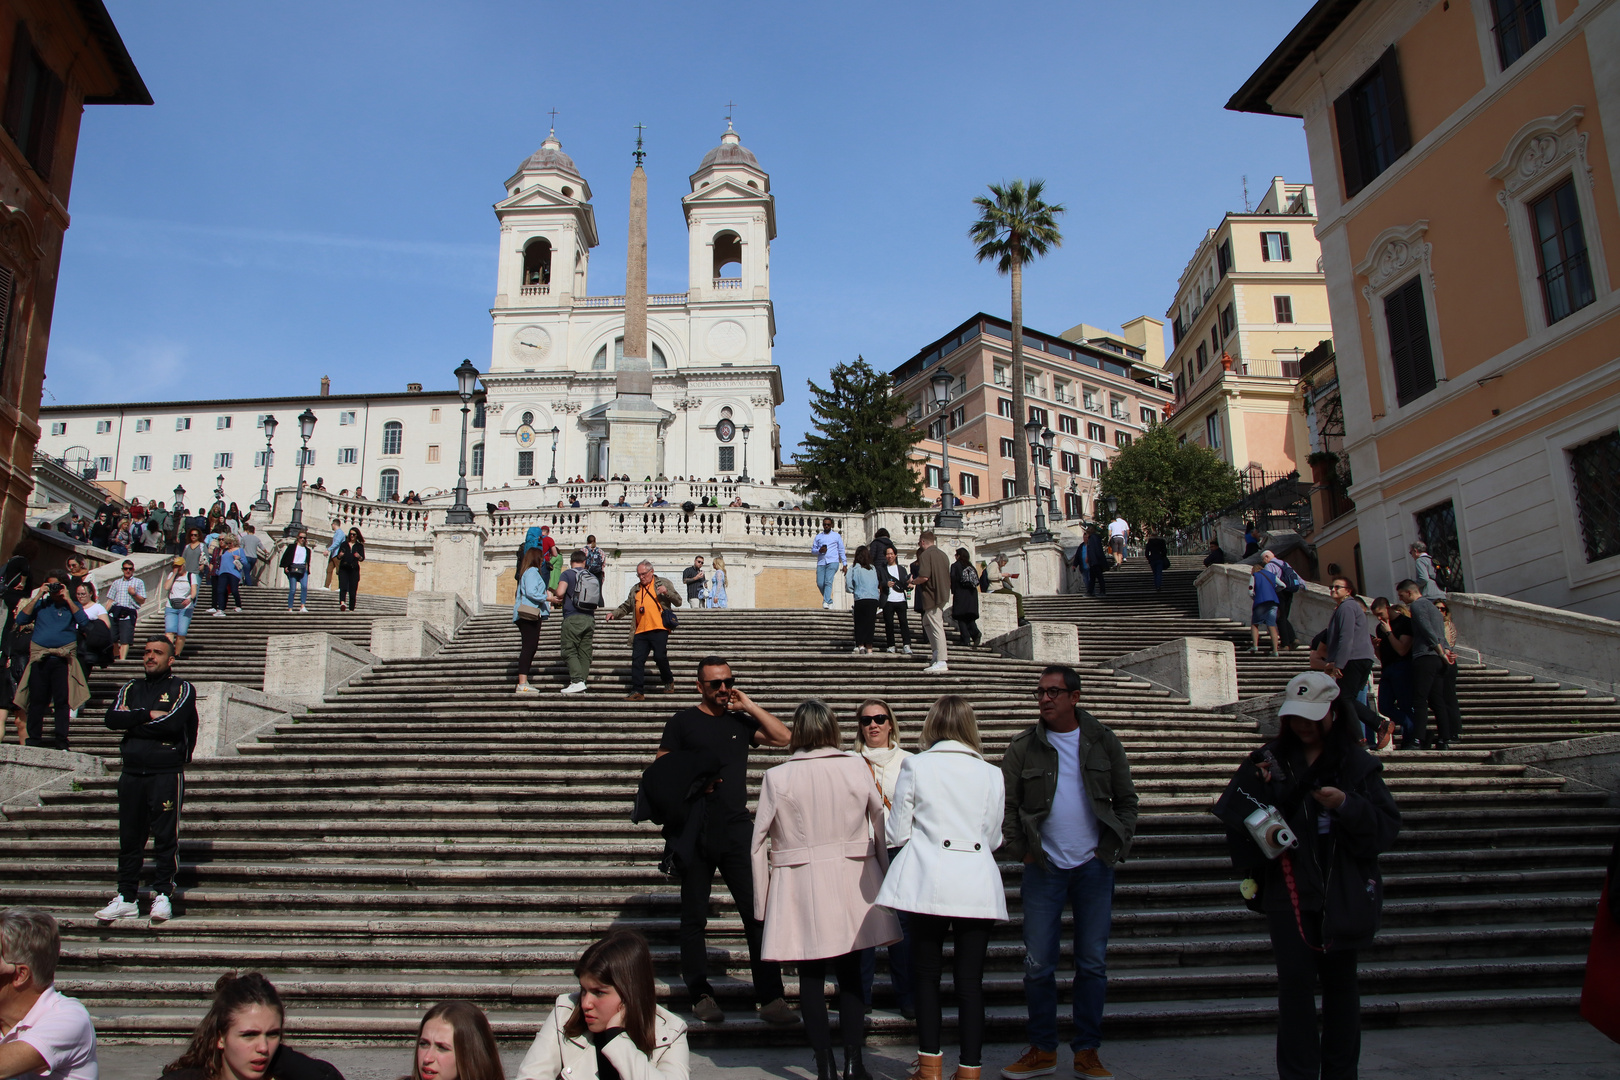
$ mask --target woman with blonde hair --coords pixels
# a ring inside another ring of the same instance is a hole
[[[821,700],[808,700],[795,709],[788,761],[766,771],[761,784],[752,847],[755,917],[763,921],[762,960],[798,962],[804,1025],[815,1056],[818,1080],[837,1080],[824,988],[829,966],[837,978],[845,1080],[868,1080],[861,1054],[865,1028],[860,975],[861,951],[901,939],[895,915],[874,905],[888,859],[884,842],[882,802],[864,762],[842,751],[836,717]]]
[[[959,1014],[960,1059],[954,1080],[980,1080],[985,1019],[983,972],[992,924],[1008,917],[1003,883],[993,852],[1002,842],[1004,786],[1001,770],[985,761],[974,711],[967,699],[950,694],[937,700],[924,720],[919,753],[902,762],[886,824],[888,841],[905,845],[894,859],[877,902],[909,916],[919,1050],[911,1080],[941,1080],[943,1064],[941,986],[943,946],[948,935],[954,939],[954,972]]]
[[[631,930],[615,930],[586,949],[575,968],[579,992],[560,996],[520,1066],[516,1080],[597,1080],[612,1075],[624,1080],[689,1080],[689,1052],[686,1024],[657,1004],[652,958],[645,938]]]
[[[901,748],[897,719],[888,704],[880,699],[866,699],[857,709],[859,753],[871,774],[886,815],[891,808],[901,766],[913,754]],[[910,959],[911,941],[907,916],[897,912],[902,936],[900,941],[887,946],[891,986],[903,1017],[912,1021],[916,1017],[912,984]],[[870,1008],[875,977],[877,948],[870,948],[862,952],[862,985],[865,1004]],[[891,864],[899,850],[898,846],[891,846],[888,853]]]
[[[710,575],[708,606],[712,608],[728,608],[728,596],[727,592],[728,576],[724,557],[716,555],[713,561],[712,571]]]
[[[452,999],[435,1004],[423,1017],[416,1041],[412,1071],[404,1080],[506,1080],[496,1042],[490,1025],[483,1011],[469,1001]]]

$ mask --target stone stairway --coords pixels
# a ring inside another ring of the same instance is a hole
[[[627,703],[628,626],[599,622],[591,692],[565,699],[554,621],[542,629],[537,698],[512,694],[517,635],[504,610],[475,617],[437,657],[384,663],[302,718],[242,746],[239,757],[195,763],[188,773],[178,918],[158,927],[139,919],[101,928],[90,916],[111,892],[116,844],[113,773],[46,796],[39,807],[6,807],[0,834],[9,902],[41,904],[62,918],[66,937],[59,985],[89,1005],[105,1037],[172,1039],[191,1029],[222,969],[262,968],[284,992],[299,1037],[393,1038],[413,1031],[424,1007],[449,995],[478,1000],[504,1038],[533,1034],[583,946],[610,926],[635,926],[651,939],[667,1004],[689,1007],[677,973],[678,885],[655,870],[661,844],[655,826],[628,822],[633,790],[670,712],[695,702],[695,661],[712,652],[730,657],[741,686],[784,719],[804,697],[821,696],[848,722],[864,697],[888,699],[909,745],[939,693],[965,693],[977,707],[991,761],[1032,718],[1038,666],[953,647],[948,675],[923,677],[924,656],[851,656],[847,613],[730,610],[685,612],[670,649],[680,693]],[[1548,695],[1544,686],[1484,670],[1465,672],[1469,736],[1457,751],[1387,755],[1386,774],[1407,821],[1397,850],[1386,858],[1385,932],[1361,960],[1368,1023],[1456,1022],[1573,1014],[1600,877],[1620,814],[1552,779],[1488,762],[1486,731],[1502,728],[1554,739],[1553,701],[1587,730],[1620,729],[1614,701]],[[1105,599],[1031,600],[1032,617],[1068,616],[1081,624],[1087,706],[1120,734],[1130,754],[1144,813],[1132,858],[1118,869],[1107,1024],[1113,1035],[1241,1030],[1273,1020],[1273,974],[1263,922],[1240,905],[1219,827],[1207,809],[1255,735],[1232,716],[1193,709],[1101,666],[1099,660],[1187,633],[1234,635],[1235,624],[1195,619],[1191,568],[1176,567],[1159,595],[1119,570]],[[748,1007],[746,954],[734,905],[717,882],[710,932],[711,971],[730,1022],[697,1031],[707,1041],[799,1040],[802,1033],[765,1030]],[[188,664],[236,662],[248,682],[255,636],[323,621],[351,637],[368,614],[289,616],[265,604],[238,619],[198,617]],[[986,977],[994,1037],[1016,1041],[1023,1028],[1017,868],[1003,866],[1013,919],[997,930]],[[1243,693],[1262,693],[1303,656],[1244,661]],[[895,1012],[880,958],[874,1033],[904,1039],[911,1027]],[[756,751],[751,789],[782,751]],[[74,737],[91,746],[92,707]]]

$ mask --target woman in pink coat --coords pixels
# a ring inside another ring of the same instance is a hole
[[[831,1044],[825,990],[827,970],[830,963],[838,981],[840,1026],[845,1046],[844,1080],[870,1080],[860,1056],[865,1027],[859,953],[863,950],[900,940],[899,923],[891,911],[873,906],[887,869],[883,806],[865,763],[840,749],[840,732],[832,712],[821,701],[809,700],[795,710],[788,761],[767,771],[761,783],[752,849],[756,917],[764,922],[761,959],[798,962],[803,1021],[816,1058],[817,1080],[838,1080]]]

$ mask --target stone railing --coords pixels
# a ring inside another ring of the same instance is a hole
[[[625,306],[625,298],[622,294],[615,296],[600,296],[576,297],[572,305],[577,308],[619,308]],[[683,306],[688,302],[689,294],[684,292],[676,294],[650,294],[647,298],[648,307],[662,307]]]

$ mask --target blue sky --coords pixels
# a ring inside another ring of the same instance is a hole
[[[487,364],[501,184],[544,137],[554,107],[559,137],[592,186],[602,242],[591,258],[591,292],[622,292],[632,125],[646,123],[650,188],[650,290],[684,291],[686,239],[679,203],[688,176],[723,131],[728,100],[743,140],[771,174],[780,230],[772,260],[784,450],[790,453],[810,421],[806,381],[857,355],[891,368],[976,310],[1007,314],[1007,280],[974,260],[966,231],[987,182],[1044,177],[1049,198],[1066,203],[1063,246],[1026,274],[1025,323],[1055,333],[1082,321],[1111,328],[1141,313],[1163,318],[1186,260],[1204,231],[1270,178],[1309,179],[1300,122],[1227,113],[1222,105],[1309,6],[1307,0],[1103,3],[750,5],[350,2],[257,4],[107,0],[156,106],[88,108],[81,136],[48,365],[45,404],[315,392],[326,374],[337,392],[400,390],[408,380],[445,388],[463,356]]]

